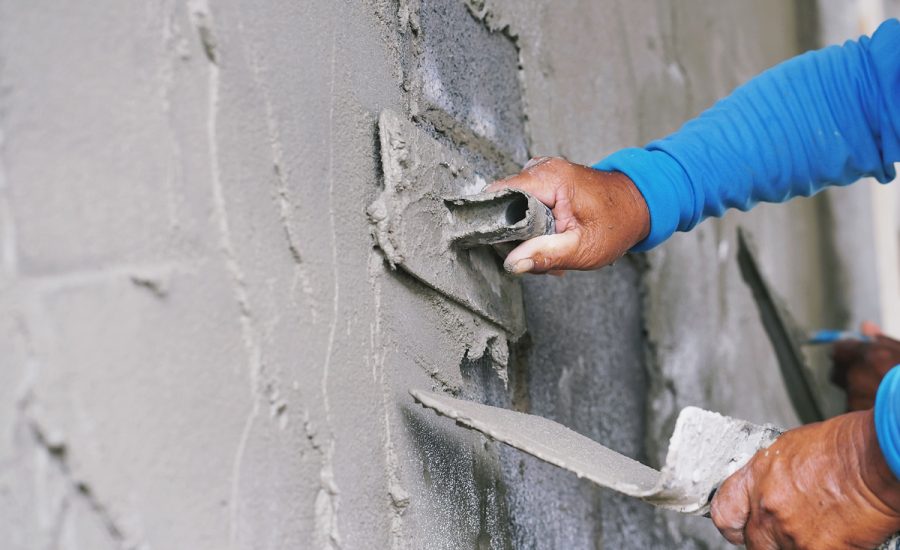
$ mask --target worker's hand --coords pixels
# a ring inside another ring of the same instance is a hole
[[[519,174],[492,184],[484,191],[495,191],[508,187],[523,189],[551,208],[556,221],[557,234],[537,237],[521,244],[508,255],[504,263],[505,268],[512,273],[531,273],[557,272],[570,269],[585,270],[600,268],[613,262],[648,235],[650,227],[649,211],[642,195],[626,175],[616,172],[605,172],[572,163],[560,158],[544,157],[531,160]]]
[[[712,500],[711,515],[714,523],[728,541],[734,544],[746,544],[749,550],[773,549],[872,549],[900,529],[900,484],[889,469],[882,455],[876,438],[873,414],[870,410],[844,414],[823,422],[808,425],[785,433],[768,448],[760,451],[742,468],[723,483]]]
[[[832,382],[846,390],[848,410],[863,410],[873,407],[878,386],[881,380],[892,367],[900,363],[900,342],[882,334],[880,328],[873,323],[867,322],[861,326],[861,332],[870,337],[872,341],[842,341],[835,344],[832,354],[833,361]]]

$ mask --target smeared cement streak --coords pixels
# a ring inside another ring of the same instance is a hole
[[[4,130],[0,126],[0,273],[13,277],[18,271],[16,248],[16,236],[12,213],[6,188],[7,188],[6,173],[4,159]]]
[[[659,471],[614,451],[549,419],[449,397],[445,395],[413,389],[409,391],[420,404],[454,420],[460,425],[477,431],[571,472],[596,484],[651,503],[660,507],[690,514],[703,515],[708,513],[710,496],[718,485],[747,462],[755,452],[770,445],[783,432],[771,426],[761,426],[694,407],[685,407],[678,417],[663,470]]]
[[[252,313],[243,270],[238,262],[229,221],[219,162],[218,139],[218,122],[221,78],[216,49],[216,43],[212,28],[212,14],[207,0],[192,0],[187,6],[193,24],[199,34],[208,58],[208,90],[207,137],[210,161],[211,193],[220,236],[220,246],[227,269],[231,277],[236,301],[239,307],[242,338],[248,361],[251,399],[251,409],[242,429],[233,461],[229,505],[229,540],[232,547],[237,544],[241,504],[240,499],[240,474],[251,430],[260,409],[259,384],[262,356],[258,333],[252,322]]]
[[[331,245],[333,277],[333,308],[325,359],[321,381],[321,389],[325,419],[330,431],[332,423],[328,383],[337,327],[339,320],[339,305],[340,289],[339,280],[337,226],[335,218],[335,158],[334,141],[335,87],[337,63],[337,29],[332,32],[329,119],[329,144],[328,163],[329,197],[328,217],[332,241]],[[315,509],[316,540],[320,548],[340,548],[340,538],[338,528],[339,491],[334,478],[333,467],[335,448],[334,436],[332,431],[329,442],[324,446],[320,476],[320,488],[316,498]]]
[[[382,269],[381,259],[375,255],[371,255],[369,264],[370,280],[375,315],[370,325],[370,352],[366,360],[372,362],[373,384],[380,386],[383,419],[385,463],[388,480],[388,497],[391,511],[390,530],[390,548],[402,548],[402,517],[410,501],[410,496],[401,483],[400,465],[394,445],[391,427],[392,390],[386,379],[385,359],[387,354],[381,322],[382,277],[373,276]]]

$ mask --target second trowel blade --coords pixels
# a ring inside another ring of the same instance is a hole
[[[771,444],[781,432],[770,426],[760,426],[693,407],[686,407],[678,417],[664,467],[659,471],[614,451],[549,419],[454,398],[441,394],[414,389],[410,391],[415,400],[424,406],[453,419],[460,424],[571,472],[594,483],[649,502],[661,507],[686,513],[707,514],[710,494],[722,481],[748,461],[756,451]]]

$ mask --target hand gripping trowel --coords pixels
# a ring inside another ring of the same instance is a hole
[[[458,425],[480,432],[491,439],[499,441],[573,473],[598,485],[643,500],[659,507],[693,515],[709,516],[709,506],[715,491],[726,478],[746,464],[758,450],[768,447],[784,432],[771,425],[758,425],[695,407],[685,407],[678,416],[663,468],[659,471],[634,460],[546,418],[453,398],[446,395],[412,388],[410,392],[418,403],[456,421]],[[878,550],[900,550],[900,533],[881,545]]]

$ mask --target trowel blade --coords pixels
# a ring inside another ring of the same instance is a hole
[[[760,426],[693,407],[687,407],[679,415],[663,469],[659,471],[606,447],[551,420],[537,416],[453,398],[442,394],[413,389],[409,391],[420,404],[454,420],[460,425],[480,432],[492,439],[497,440],[571,472],[596,484],[646,501],[663,508],[699,515],[708,513],[709,500],[715,488],[726,478],[746,463],[756,451],[771,444],[781,432],[770,426]]]
[[[752,292],[764,329],[773,347],[786,388],[793,407],[801,421],[805,424],[825,420],[816,390],[814,378],[799,344],[805,339],[805,333],[799,329],[797,324],[784,305],[784,301],[773,291],[760,270],[752,240],[746,230],[739,228],[737,233],[738,239],[737,259],[742,277]]]

